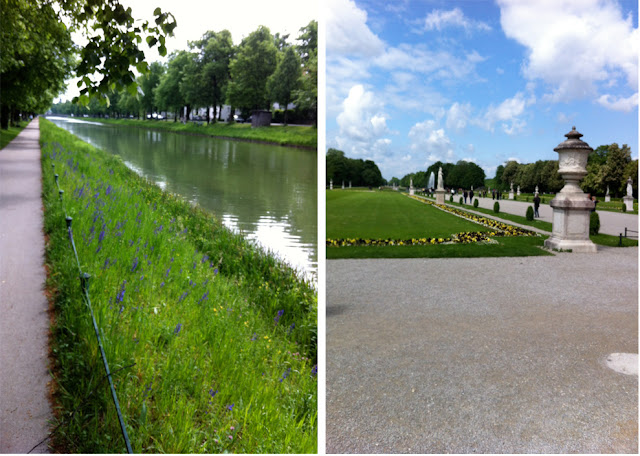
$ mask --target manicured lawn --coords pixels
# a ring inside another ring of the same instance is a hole
[[[23,122],[17,126],[11,126],[6,130],[0,129],[0,149],[2,149],[12,141],[26,126],[28,122]]]
[[[224,227],[208,213],[152,185],[128,169],[119,159],[96,149],[41,118],[41,133],[46,244],[47,286],[55,312],[52,339],[53,371],[58,422],[64,422],[54,437],[55,448],[66,453],[119,453],[125,450],[88,309],[79,288],[79,270],[91,274],[90,297],[132,446],[135,453],[317,453],[317,379],[316,374],[317,292],[291,269]],[[79,259],[78,265],[70,245],[64,214],[72,216],[72,232]],[[64,193],[60,202],[54,172]]]
[[[183,124],[179,122],[155,120],[119,119],[109,119],[98,118],[90,120],[99,122],[132,127],[158,129],[185,133],[267,142],[282,145],[290,145],[317,148],[317,128],[310,126],[286,126],[274,125],[266,127],[253,128],[247,123],[236,123],[228,124],[224,122],[212,123],[208,125],[201,125],[190,122]]]
[[[490,228],[445,212],[432,206],[395,192],[363,191],[349,191],[336,190],[327,192],[327,239],[359,238],[364,239],[388,239],[405,240],[413,238],[448,238],[455,234],[463,232],[493,232]],[[348,258],[373,258],[472,257],[548,255],[551,254],[541,248],[545,238],[540,236],[517,236],[513,237],[495,237],[490,243],[374,246],[327,246],[327,259]]]
[[[455,233],[470,231],[491,231],[489,228],[446,213],[394,192],[327,190],[327,237],[331,239],[356,237],[365,238],[382,238],[401,239],[426,237],[448,237]]]

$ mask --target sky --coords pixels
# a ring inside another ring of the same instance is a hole
[[[131,7],[134,19],[147,20],[153,25],[155,17],[152,12],[159,6],[163,12],[171,12],[175,17],[177,24],[173,37],[166,38],[167,56],[162,58],[157,51],[157,47],[150,49],[143,43],[142,48],[148,62],[158,61],[165,62],[172,51],[188,49],[188,42],[198,40],[209,30],[216,31],[229,30],[236,45],[261,25],[268,27],[272,33],[290,34],[289,41],[293,42],[299,34],[299,30],[313,20],[318,20],[319,8],[317,0],[239,0],[223,1],[201,0],[120,0],[124,7]],[[69,79],[67,92],[58,99],[69,100],[80,94],[77,88],[78,78]],[[79,34],[73,34],[73,40],[78,44],[87,43]]]
[[[370,0],[327,0],[326,16],[326,147],[342,150],[347,157],[374,160],[387,180],[425,169],[436,161],[455,163],[459,160],[472,161],[484,169],[487,178],[494,177],[497,166],[511,159],[523,163],[559,159],[554,149],[574,125],[592,148],[611,143],[629,144],[634,159],[638,158],[638,60],[640,40],[637,0],[465,0],[397,0],[393,2]]]

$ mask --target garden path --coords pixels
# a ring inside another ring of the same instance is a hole
[[[638,377],[615,372],[607,367],[607,358],[614,353],[636,353],[638,349],[638,247],[620,249],[599,246],[597,255],[565,253],[548,256],[517,258],[478,258],[327,260],[326,314],[326,453],[638,453]]]
[[[49,431],[48,420],[53,417],[48,397],[49,370],[48,365],[48,341],[49,327],[48,304],[44,291],[45,278],[41,172],[39,138],[39,125],[37,117],[9,144],[0,151],[0,400],[0,453],[26,453],[46,437]],[[48,453],[47,445],[43,444],[34,449],[34,453]]]
[[[625,214],[608,211],[598,210],[601,225],[600,230],[601,233],[617,236],[625,231],[625,227],[631,230],[638,231],[638,214]],[[500,205],[500,211],[521,216],[525,216],[527,207],[534,204],[530,202],[518,201],[504,199],[499,201]],[[552,223],[553,209],[547,204],[541,204],[539,210],[540,220]],[[486,198],[478,198],[479,203],[479,207],[486,209],[492,209],[495,202],[490,196]],[[458,194],[453,198],[456,202],[459,198]],[[514,222],[507,222],[512,224]]]

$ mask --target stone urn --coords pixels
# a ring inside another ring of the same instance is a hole
[[[553,210],[553,223],[552,236],[545,241],[545,247],[555,249],[570,250],[574,252],[596,252],[597,248],[589,238],[589,226],[591,210],[595,208],[595,203],[583,192],[579,185],[579,181],[587,174],[586,166],[588,157],[593,150],[587,143],[580,140],[582,136],[573,126],[572,131],[566,134],[567,139],[554,149],[559,155],[559,168],[558,172],[565,181],[565,185],[562,189],[550,203]]]

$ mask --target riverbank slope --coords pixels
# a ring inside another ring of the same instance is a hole
[[[108,124],[140,128],[146,128],[198,135],[265,143],[286,146],[310,148],[315,150],[317,146],[317,128],[310,126],[273,125],[266,127],[252,128],[250,124],[244,123],[234,123],[218,122],[207,125],[203,122],[195,122],[191,121],[187,123],[175,122],[167,120],[108,119],[104,118],[85,118],[88,120]]]

